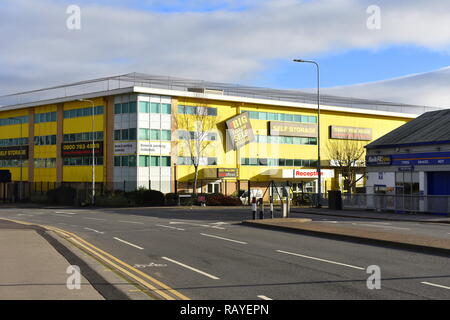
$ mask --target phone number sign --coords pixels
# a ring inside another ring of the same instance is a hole
[[[95,141],[94,144],[91,142],[85,142],[65,143],[61,144],[61,151],[62,157],[70,157],[91,156],[92,154],[92,149],[94,149],[94,156],[103,156],[103,141]]]

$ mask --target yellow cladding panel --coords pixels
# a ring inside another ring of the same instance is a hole
[[[72,182],[70,181],[77,182],[92,182],[92,166],[63,166],[63,181]],[[103,166],[95,166],[95,182],[104,182],[104,173]]]
[[[21,172],[22,170],[22,181],[27,181],[28,179],[28,170],[27,163],[24,163],[21,171],[20,165],[19,167],[14,167],[0,168],[3,170],[10,170],[11,174],[11,177],[12,181],[18,181],[20,180]]]
[[[0,139],[14,138],[27,137],[28,135],[28,122],[23,123],[21,124],[18,120],[17,124],[8,125],[4,126],[0,126]],[[13,110],[0,112],[0,119],[12,118],[22,116],[28,116],[28,107],[27,109]]]
[[[64,104],[64,110],[70,110],[74,109],[83,108],[92,107],[92,104],[90,102],[78,101],[73,101],[65,103]],[[94,102],[94,106],[101,106],[101,105],[105,106],[105,102],[103,98],[95,98],[93,99],[88,99]]]
[[[63,134],[78,133],[96,131],[103,131],[103,125],[104,127],[103,119],[104,115],[96,115],[94,118],[94,130],[92,130],[92,116],[79,117],[68,119],[64,119],[64,124],[63,126],[64,130]]]
[[[55,182],[56,180],[56,168],[35,168],[34,171],[34,181],[37,182]]]
[[[56,146],[56,145],[36,146],[35,144],[34,149],[34,158],[56,158],[57,153]]]
[[[43,123],[36,123],[34,126],[34,136],[38,136],[55,135],[57,134],[57,123],[55,122],[45,122]]]
[[[49,105],[45,105],[37,107],[34,108],[34,113],[43,113],[52,112],[56,112],[57,108],[55,104],[51,104]]]

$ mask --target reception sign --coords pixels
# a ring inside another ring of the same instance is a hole
[[[255,137],[251,126],[248,111],[241,114],[226,121],[227,129],[230,138],[233,149],[238,149],[245,145],[250,143],[254,141]]]
[[[238,172],[236,168],[218,168],[217,171],[217,178],[235,178],[238,176]]]

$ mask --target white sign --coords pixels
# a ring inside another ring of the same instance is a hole
[[[115,143],[114,146],[114,154],[136,154],[136,142],[127,142],[123,143]]]
[[[317,169],[288,169],[282,171],[282,177],[285,178],[309,178],[313,179],[318,177],[318,174]],[[334,170],[326,169],[322,169],[321,172],[321,177],[324,178],[333,178],[334,176]]]
[[[169,154],[171,151],[171,143],[169,142],[139,142],[139,154],[144,155]]]

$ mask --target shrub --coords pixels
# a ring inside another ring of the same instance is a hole
[[[125,193],[126,197],[137,206],[163,206],[165,203],[165,197],[163,193],[159,191],[155,190],[149,190],[145,188],[141,187],[134,191]]]
[[[117,207],[130,206],[130,200],[127,198],[122,194],[116,194],[112,193],[114,194],[105,195],[97,197],[96,198],[96,205],[100,206],[109,207]]]
[[[77,197],[77,190],[71,187],[62,186],[48,191],[47,192],[47,200],[49,204],[73,205],[74,205],[75,201]]]
[[[206,205],[209,206],[238,206],[242,205],[240,198],[228,196],[225,196],[221,194],[213,194],[211,195],[207,195],[206,198]]]

